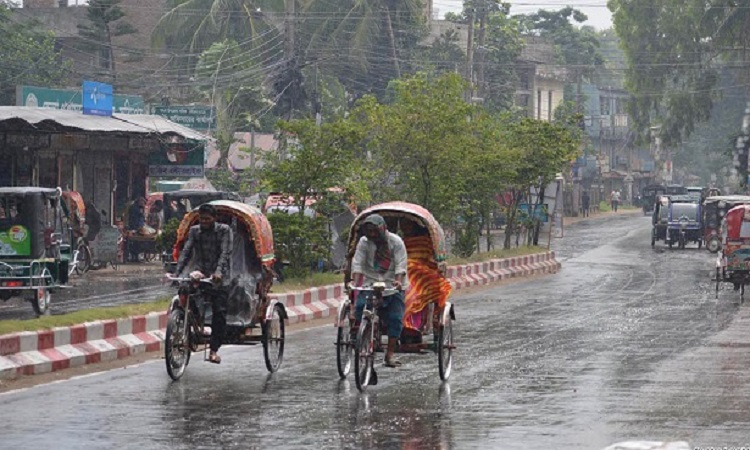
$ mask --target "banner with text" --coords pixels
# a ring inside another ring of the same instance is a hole
[[[52,89],[30,86],[17,86],[16,106],[21,106],[79,111],[83,111],[83,101],[82,90],[74,90]],[[116,94],[112,96],[113,108],[114,113],[125,114],[146,114],[145,105],[142,97],[133,95],[118,95]]]
[[[174,177],[181,178],[204,177],[205,143],[201,141],[188,141],[183,143],[166,143],[162,144],[160,151],[151,153],[149,157],[149,177]]]

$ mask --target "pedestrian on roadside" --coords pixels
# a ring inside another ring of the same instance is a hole
[[[582,197],[582,211],[583,217],[589,217],[590,199],[589,193],[587,190],[583,192]]]
[[[612,211],[616,213],[619,205],[620,197],[619,191],[615,190],[613,190],[610,195],[610,199],[611,207]]]

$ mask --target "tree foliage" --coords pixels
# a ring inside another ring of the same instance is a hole
[[[15,104],[15,88],[17,84],[26,84],[57,87],[64,83],[66,72],[69,68],[69,64],[61,63],[59,54],[55,47],[54,37],[49,33],[45,33],[37,30],[34,22],[26,23],[19,23],[14,20],[8,7],[0,4],[0,61],[0,101],[6,105]]]
[[[86,41],[87,47],[98,50],[101,67],[105,68],[114,80],[116,77],[116,68],[113,47],[113,37],[137,33],[137,29],[124,19],[125,13],[119,5],[122,0],[89,0],[86,10],[88,23],[78,25],[79,33]]]

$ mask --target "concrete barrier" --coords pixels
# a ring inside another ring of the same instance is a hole
[[[89,364],[120,359],[146,352],[162,351],[167,318],[166,311],[145,315],[113,320],[99,321],[41,331],[16,333],[0,336],[0,379],[10,379],[25,375],[41,374]],[[560,265],[552,251],[537,254],[448,267],[446,274],[455,290],[484,285],[504,280],[558,272]],[[342,283],[290,293],[271,295],[286,305],[290,325],[334,316],[339,305],[346,298]]]

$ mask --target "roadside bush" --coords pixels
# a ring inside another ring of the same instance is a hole
[[[176,241],[177,233],[180,222],[177,218],[173,218],[164,225],[162,229],[162,233],[158,235],[156,239],[157,251],[171,253]]]
[[[611,211],[611,207],[609,203],[605,201],[601,200],[599,204],[599,211],[602,212],[609,212]]]
[[[313,218],[298,214],[288,214],[284,212],[272,212],[267,216],[273,230],[275,255],[278,260],[288,262],[284,277],[305,277],[317,269],[322,261],[324,266],[330,259],[331,243],[327,237],[327,219],[321,216]]]

